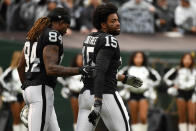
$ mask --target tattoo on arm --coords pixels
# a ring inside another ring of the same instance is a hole
[[[75,75],[79,74],[79,68],[66,67],[59,65],[58,64],[59,48],[58,46],[54,45],[48,45],[44,47],[43,54],[43,58],[44,62],[47,75],[54,76],[64,76]]]
[[[26,64],[24,55],[24,51],[23,49],[22,54],[20,58],[19,64],[17,68],[20,79],[21,83],[23,84],[26,79],[25,74],[25,66]]]

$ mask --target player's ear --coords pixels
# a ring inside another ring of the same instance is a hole
[[[106,29],[107,27],[105,22],[101,23],[101,25],[102,29]]]

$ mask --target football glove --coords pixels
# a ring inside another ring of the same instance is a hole
[[[126,75],[124,80],[123,83],[134,87],[138,88],[142,86],[143,82],[140,78],[134,76],[128,75]]]
[[[97,120],[99,119],[102,105],[102,101],[100,100],[95,100],[94,105],[95,106],[92,106],[91,112],[88,117],[89,121],[89,122],[93,124],[93,126],[96,126]]]
[[[79,68],[79,74],[81,74],[86,77],[87,76],[88,77],[92,77],[93,73],[93,72],[95,68],[94,66],[85,65],[85,66]]]

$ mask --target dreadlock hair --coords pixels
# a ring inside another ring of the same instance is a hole
[[[37,39],[46,27],[48,27],[51,23],[49,18],[47,17],[42,17],[40,18],[35,22],[33,26],[29,31],[26,36],[26,39],[30,41],[30,42],[34,42],[38,40]]]
[[[97,6],[97,8],[95,10],[93,14],[93,24],[96,29],[100,30],[101,28],[101,23],[103,23],[107,21],[109,15],[115,13],[117,13],[118,9],[116,6],[110,3],[106,3],[108,4],[104,4]]]

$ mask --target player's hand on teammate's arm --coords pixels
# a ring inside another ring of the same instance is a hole
[[[98,119],[99,119],[102,106],[102,100],[100,99],[96,99],[95,97],[95,101],[94,104],[91,109],[91,112],[88,117],[90,123],[92,123],[95,127]]]
[[[123,83],[137,88],[142,86],[143,82],[140,78],[133,76],[129,75],[125,75],[125,77],[123,81],[122,80]]]
[[[86,65],[87,66],[80,67],[79,70],[79,74],[82,74],[84,76],[88,76],[88,77],[92,76],[93,72],[95,68],[96,67],[92,66]]]

